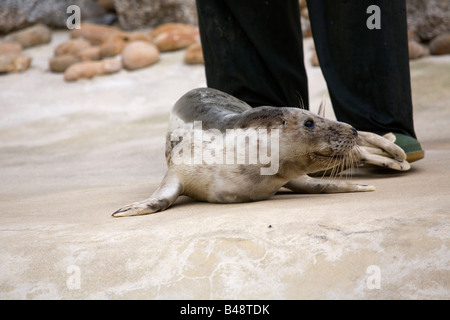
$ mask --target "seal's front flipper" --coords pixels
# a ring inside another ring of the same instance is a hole
[[[289,182],[283,186],[295,192],[302,193],[308,193],[312,194],[323,193],[333,193],[356,192],[361,192],[374,191],[376,187],[369,185],[353,183],[348,181],[338,180],[330,180],[314,178],[304,175]]]
[[[158,189],[153,193],[151,197],[145,200],[138,202],[133,203],[123,207],[116,211],[111,215],[114,217],[118,217],[133,216],[149,214],[165,210],[166,209],[175,202],[178,197],[183,191],[183,185],[177,178],[174,174],[170,174],[170,169],[167,173]]]

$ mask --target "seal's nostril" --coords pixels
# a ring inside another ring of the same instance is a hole
[[[351,131],[352,131],[355,137],[359,136],[358,135],[358,133],[356,129],[352,127],[351,126]]]

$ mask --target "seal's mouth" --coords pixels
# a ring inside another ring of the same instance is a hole
[[[315,152],[314,155],[316,158],[327,159],[344,159],[346,156],[346,154],[338,154],[334,153],[330,154],[324,154]]]

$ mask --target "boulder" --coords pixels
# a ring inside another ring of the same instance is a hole
[[[63,28],[67,28],[67,19],[71,16],[67,12],[67,7],[71,5],[76,5],[80,7],[82,20],[88,20],[101,17],[105,14],[105,10],[98,4],[96,0],[0,0],[0,33],[6,34],[38,23],[44,24],[50,27]]]
[[[447,0],[406,0],[407,10],[407,15],[408,29],[412,30],[419,36],[422,41],[429,41],[439,35],[445,33],[450,32],[450,2]]]
[[[126,30],[132,30],[146,28],[152,28],[164,23],[175,22],[197,25],[197,14],[195,0],[115,0],[114,3],[119,22],[121,27]]]

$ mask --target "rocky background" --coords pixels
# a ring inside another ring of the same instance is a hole
[[[76,65],[71,71],[74,75],[65,75],[66,81],[71,81],[116,72],[124,68],[130,70],[147,67],[159,61],[159,52],[186,49],[185,62],[193,64],[204,63],[198,33],[195,0],[1,0],[0,6],[0,75],[12,72],[23,72],[32,64],[32,58],[26,55],[26,48],[50,42],[52,31],[56,29],[67,29],[67,20],[70,15],[67,11],[67,6],[76,5],[80,7],[84,30],[73,30],[63,49],[55,47],[55,55],[49,59],[49,69],[54,72],[66,72],[69,67]],[[437,55],[450,53],[450,2],[446,0],[407,0],[410,59],[416,59],[430,54]],[[299,0],[304,37],[311,37],[306,0]],[[313,54],[311,64],[318,66],[317,58]],[[131,45],[132,41],[139,43]]]

